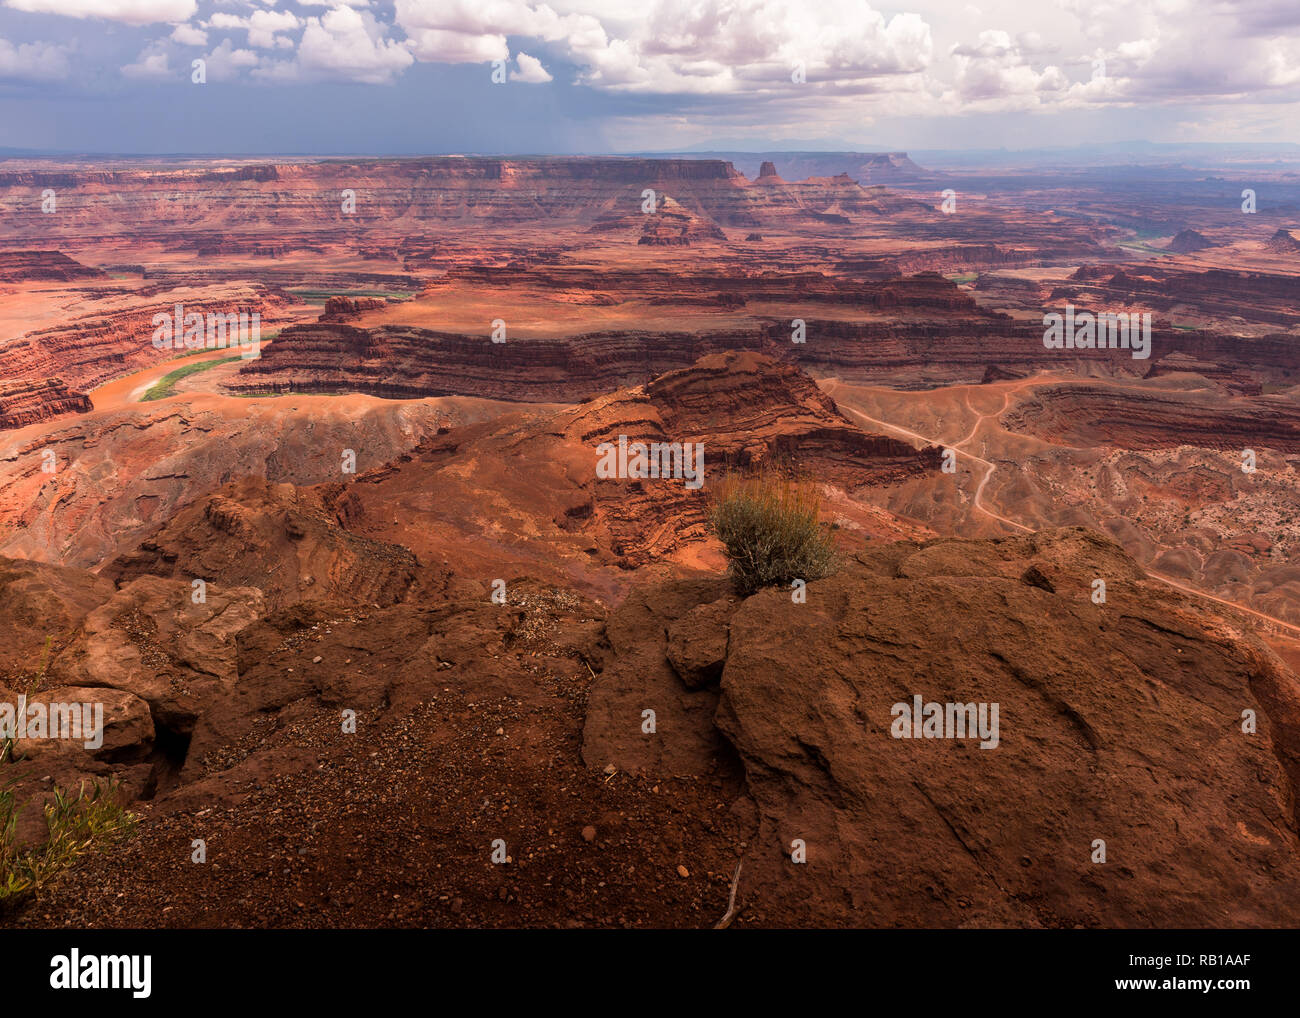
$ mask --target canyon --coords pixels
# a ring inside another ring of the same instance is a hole
[[[17,836],[32,841],[52,789],[111,779],[143,823],[136,839],[89,858],[10,917],[16,926],[712,926],[739,888],[736,926],[1113,927],[1290,926],[1300,917],[1300,263],[1286,200],[1242,215],[1239,179],[1197,179],[1178,192],[1120,173],[922,167],[901,152],[720,152],[670,156],[0,160],[0,698],[100,699],[110,721],[99,749],[33,739],[0,768],[28,807]],[[802,589],[736,593],[710,515],[727,479],[781,475],[813,492],[837,566]],[[999,748],[982,753],[971,740],[893,740],[889,707],[912,697],[1002,705]],[[1045,315],[1065,307],[1152,315],[1152,352],[1045,346]],[[699,444],[705,481],[598,475],[598,447],[621,442]],[[256,357],[220,344],[162,350],[153,341],[158,316],[259,315]],[[199,836],[218,846],[220,866],[182,873],[175,848]],[[511,865],[487,866],[484,845],[506,841]],[[1113,863],[1090,861],[1093,839],[1106,839]]]

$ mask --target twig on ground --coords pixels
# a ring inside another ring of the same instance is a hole
[[[741,871],[744,862],[738,862],[731,884],[727,911],[713,929],[724,929],[728,927],[734,918],[736,913],[735,901]]]

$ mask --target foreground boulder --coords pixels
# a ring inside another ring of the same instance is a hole
[[[0,642],[0,685],[8,683],[21,690],[32,684],[48,665],[49,658],[68,641],[83,619],[112,595],[114,587],[110,581],[83,570],[30,561],[0,557],[0,632],[5,636]]]
[[[1300,865],[1295,808],[1299,740],[1293,720],[1300,693],[1295,676],[1248,631],[1145,578],[1117,546],[1088,531],[1073,529],[1008,540],[901,543],[857,554],[834,576],[808,585],[806,603],[795,605],[787,591],[766,590],[741,603],[702,644],[726,647],[719,694],[687,690],[695,671],[667,692],[661,674],[679,654],[672,627],[643,627],[641,644],[626,651],[648,679],[635,691],[623,663],[612,666],[592,690],[587,760],[645,769],[709,756],[719,732],[741,758],[747,793],[734,807],[756,827],[744,858],[742,895],[758,921],[767,925],[1145,927],[1292,925],[1300,919]],[[970,704],[973,730],[956,739],[899,715],[916,697],[928,704]],[[612,738],[634,704],[661,709],[656,737]],[[717,696],[713,730],[680,703],[705,703]],[[712,613],[679,606],[675,616],[697,625]],[[1093,579],[1106,580],[1107,602],[1091,601]],[[716,591],[701,589],[699,605],[716,601]],[[1242,731],[1247,710],[1258,730]]]
[[[52,663],[51,678],[88,687],[103,687],[130,692],[147,703],[158,726],[187,739],[198,717],[219,691],[231,687],[237,679],[235,635],[266,612],[260,589],[205,587],[201,601],[196,601],[192,586],[184,581],[145,575],[130,582],[87,616],[71,645]]]
[[[1222,610],[1147,579],[1117,545],[1079,528],[999,541],[942,540],[844,549],[840,571],[808,585],[804,602],[777,588],[739,599],[717,574],[636,587],[613,612],[548,585],[512,578],[504,605],[479,596],[377,606],[310,598],[273,609],[259,591],[211,584],[197,606],[184,580],[141,574],[116,591],[8,563],[9,583],[64,607],[50,616],[73,630],[52,645],[43,698],[105,705],[103,745],[30,744],[9,770],[31,818],[55,788],[110,778],[149,814],[138,839],[120,853],[88,859],[22,922],[64,925],[294,925],[323,919],[367,925],[712,925],[723,913],[738,860],[737,926],[1282,927],[1300,922],[1300,861],[1294,805],[1300,774],[1300,683],[1273,651]],[[180,848],[206,838],[220,867],[192,868]],[[515,861],[504,871],[485,861],[493,839],[504,839]],[[266,873],[292,876],[291,894],[266,883]],[[28,684],[0,690],[9,702]]]
[[[270,606],[281,607],[301,600],[331,598],[390,604],[404,597],[416,579],[417,558],[405,547],[361,538],[347,531],[323,503],[320,489],[272,483],[251,475],[208,495],[175,514],[161,529],[135,549],[106,564],[102,573],[121,585],[144,575],[178,578],[188,584],[195,578],[262,590]]]

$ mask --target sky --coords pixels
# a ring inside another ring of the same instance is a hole
[[[923,0],[897,7],[854,0],[319,0],[0,0],[0,148],[62,152],[203,155],[648,152],[706,148],[882,150],[1045,147],[1126,141],[1300,143],[1300,0]]]

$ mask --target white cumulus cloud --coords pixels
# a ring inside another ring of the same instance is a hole
[[[70,72],[70,62],[67,47],[45,42],[23,43],[16,45],[0,37],[0,80],[39,81],[51,81],[66,78]]]
[[[32,13],[53,14],[76,18],[101,18],[133,25],[143,25],[160,22],[171,23],[187,21],[197,10],[196,0],[5,0],[6,6],[16,10]]]
[[[293,13],[285,11],[258,10],[247,16],[241,16],[220,12],[214,13],[208,23],[209,27],[220,29],[245,29],[248,34],[248,44],[253,47],[267,49],[278,47],[282,37],[277,37],[276,32],[296,30],[303,22]]]
[[[517,54],[516,61],[517,70],[510,76],[510,80],[526,83],[545,83],[553,80],[553,76],[545,69],[540,60],[525,53],[521,52]]]
[[[174,41],[182,45],[193,46],[203,46],[207,44],[208,38],[207,32],[200,27],[188,24],[178,24],[169,37]]]
[[[391,81],[395,75],[413,63],[414,59],[406,47],[397,41],[385,38],[382,29],[371,14],[340,6],[319,17],[308,18],[297,55],[298,66],[303,76],[321,78],[337,78],[372,84],[383,84]]]
[[[134,62],[123,67],[122,72],[126,77],[145,79],[159,79],[172,77],[176,74],[169,65],[169,57],[165,50],[155,47],[150,47],[141,52]]]

